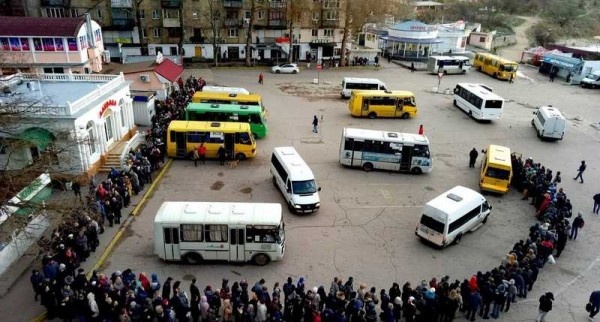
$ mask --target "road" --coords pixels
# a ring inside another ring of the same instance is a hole
[[[517,17],[525,20],[525,22],[518,26],[514,28],[516,42],[513,46],[505,47],[500,49],[503,57],[510,59],[517,62],[521,61],[521,55],[524,49],[530,47],[529,41],[527,37],[527,30],[541,20],[538,16],[521,16]]]
[[[544,268],[529,298],[518,302],[501,319],[508,321],[532,321],[537,311],[537,298],[544,292],[553,291],[556,298],[554,310],[548,315],[551,321],[579,321],[585,319],[584,306],[590,291],[597,287],[600,268],[596,246],[600,239],[600,219],[591,215],[591,196],[598,192],[593,184],[600,177],[595,160],[600,159],[600,151],[589,147],[597,146],[600,136],[590,124],[596,120],[595,92],[565,85],[559,82],[549,83],[533,69],[521,68],[526,78],[518,78],[514,84],[498,81],[476,72],[463,76],[443,76],[442,88],[453,88],[457,82],[485,83],[493,87],[495,92],[509,100],[502,119],[492,123],[477,123],[452,106],[451,96],[430,92],[438,82],[436,75],[409,72],[405,69],[383,63],[385,68],[378,71],[351,70],[347,71],[327,70],[320,73],[321,86],[310,84],[317,76],[315,71],[304,71],[298,75],[265,75],[265,85],[257,84],[258,70],[187,71],[215,83],[244,88],[262,94],[268,110],[270,134],[258,142],[258,157],[240,163],[237,169],[229,169],[209,161],[205,167],[194,168],[189,161],[176,159],[141,212],[132,222],[118,246],[102,267],[104,272],[133,268],[136,272],[157,272],[164,282],[167,275],[183,281],[183,289],[188,289],[190,279],[197,278],[200,286],[219,285],[222,277],[232,281],[244,278],[251,283],[265,277],[269,286],[288,277],[307,279],[307,286],[328,285],[334,275],[346,279],[352,275],[357,283],[387,288],[395,281],[416,283],[445,275],[461,280],[479,271],[488,270],[498,265],[516,241],[526,238],[529,226],[534,223],[533,209],[514,191],[502,197],[488,196],[493,208],[492,217],[484,227],[464,237],[460,245],[438,250],[421,243],[413,234],[423,203],[457,184],[477,189],[478,170],[468,168],[468,152],[473,147],[480,149],[491,143],[505,145],[563,174],[563,187],[578,210],[585,213],[586,225],[577,241],[568,243],[566,250],[556,264]],[[214,263],[195,266],[161,262],[152,252],[152,223],[155,212],[164,200],[283,202],[281,195],[273,188],[268,172],[269,156],[273,146],[294,145],[311,167],[322,190],[320,211],[310,216],[298,216],[285,212],[286,234],[286,254],[284,260],[263,266]],[[434,164],[433,173],[417,176],[377,171],[368,173],[339,166],[337,156],[342,128],[348,127],[415,132],[422,123],[430,140]],[[331,96],[344,76],[376,77],[383,80],[393,89],[405,89],[415,92],[419,109],[418,117],[407,120],[361,119],[349,117],[346,101]],[[561,142],[539,142],[530,124],[533,106],[552,104],[562,109],[569,120],[569,130]],[[0,302],[0,320],[10,319],[17,304],[31,307],[23,315],[31,318],[42,309],[33,302],[26,275],[17,283],[18,291],[10,291]],[[589,162],[584,185],[570,179],[581,159]],[[312,134],[312,115],[323,115],[322,132]]]

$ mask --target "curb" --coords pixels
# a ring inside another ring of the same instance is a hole
[[[133,218],[138,215],[140,210],[146,202],[149,194],[154,190],[157,184],[162,178],[164,174],[170,167],[174,159],[169,159],[151,185],[145,192],[141,200],[132,211],[126,221],[120,227],[104,250],[99,258],[93,266],[88,271],[87,276],[88,280],[91,276],[93,271],[96,270],[103,265],[106,260],[111,254],[115,246],[120,240],[125,230],[130,224]],[[47,313],[45,311],[30,321],[32,322],[41,322],[46,320]]]

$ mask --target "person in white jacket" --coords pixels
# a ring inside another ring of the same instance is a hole
[[[267,320],[267,308],[265,302],[264,304],[264,300],[261,299],[260,302],[257,303],[257,307],[256,322],[266,322]]]
[[[96,302],[94,293],[91,292],[87,294],[88,303],[90,310],[92,313],[92,318],[94,319],[98,317],[99,315],[99,310],[97,302]]]

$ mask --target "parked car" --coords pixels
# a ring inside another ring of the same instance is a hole
[[[271,68],[271,72],[276,74],[283,73],[289,73],[294,74],[299,73],[299,67],[295,64],[289,64],[285,63],[287,64],[282,64],[274,66]]]

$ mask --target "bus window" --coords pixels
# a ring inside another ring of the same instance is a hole
[[[489,177],[502,180],[509,180],[510,178],[510,172],[509,170],[505,170],[489,167],[488,167],[486,171],[486,176]]]
[[[170,142],[176,142],[176,133],[178,132],[174,131],[170,131],[170,135],[169,133],[170,138]]]
[[[251,140],[248,134],[249,133],[242,132],[244,133],[236,133],[239,135],[237,135],[239,139],[237,143],[246,144],[244,145],[249,145],[251,144]]]
[[[502,108],[502,104],[503,102],[499,100],[488,100],[487,102],[486,100],[485,108],[495,108],[499,109]]]
[[[202,225],[196,224],[183,224],[182,223],[181,228],[182,241],[187,242],[202,242],[203,240],[202,230],[203,231]]]
[[[227,242],[228,240],[228,230],[227,225],[205,225],[204,235],[206,241],[209,242]]]
[[[187,135],[187,141],[190,143],[198,143],[202,142],[202,135],[205,133],[199,132],[188,132]]]
[[[261,118],[259,114],[251,114],[249,117],[250,122],[248,123],[255,124],[261,124],[263,123]]]
[[[424,214],[421,217],[420,224],[433,230],[439,233],[444,233],[444,223],[438,221]]]
[[[404,105],[416,106],[416,103],[414,97],[408,97],[404,98]]]
[[[430,156],[430,152],[428,146],[424,145],[415,145],[413,149],[413,156],[416,157],[424,157],[429,158]]]
[[[256,242],[269,243],[280,243],[281,241],[277,227],[269,226],[246,226],[246,241],[250,243]]]
[[[344,143],[344,150],[346,150],[353,151],[353,147],[354,139],[350,138],[346,138],[346,139]]]

